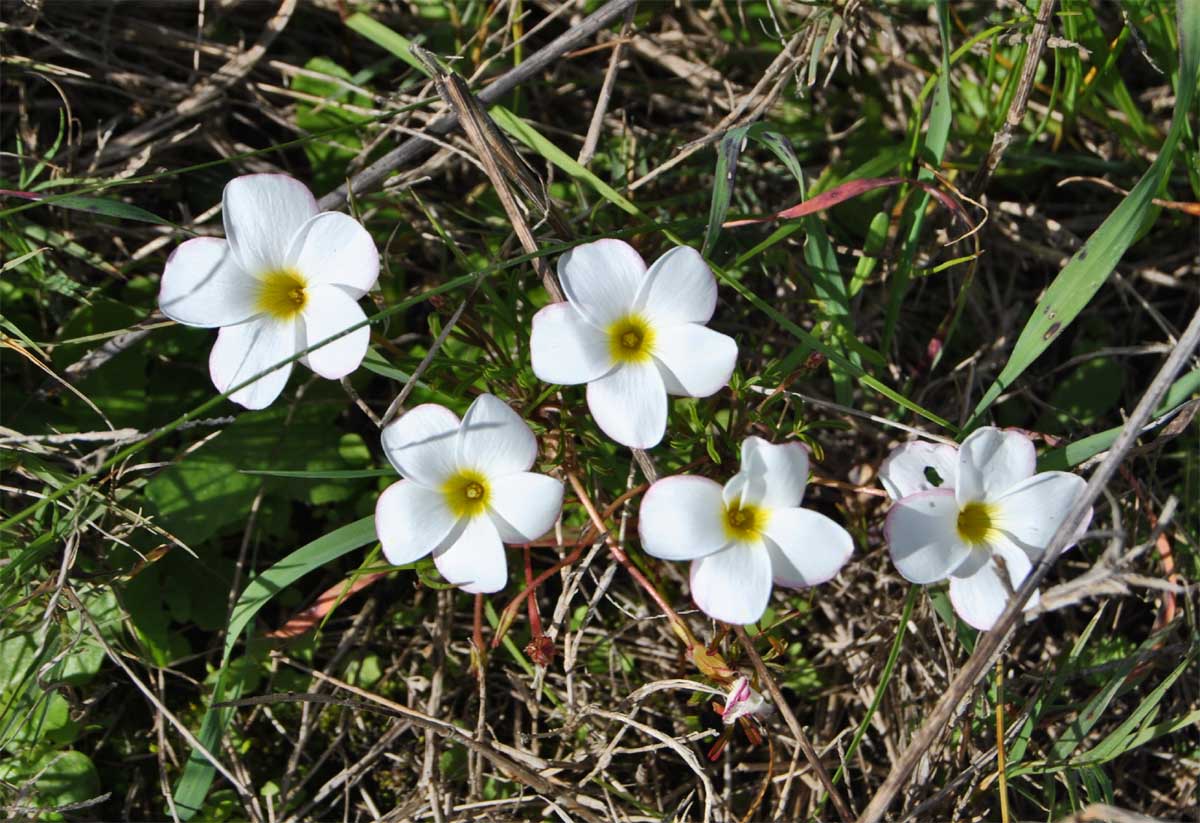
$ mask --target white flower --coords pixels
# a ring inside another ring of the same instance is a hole
[[[724,706],[718,710],[725,725],[733,725],[739,717],[747,716],[768,715],[772,709],[763,696],[751,687],[748,679],[744,676],[740,676],[734,682],[725,700]]]
[[[534,373],[543,381],[568,385],[587,383],[587,404],[600,429],[613,440],[632,448],[651,448],[664,436],[667,416],[667,394],[696,397],[712,396],[729,382],[738,349],[732,338],[704,327],[715,310],[717,289],[713,274],[698,252],[688,247],[676,247],[662,256],[648,270],[639,254],[623,240],[604,239],[576,247],[558,259],[558,274],[568,302],[546,305],[532,320],[531,356]]]
[[[453,412],[434,403],[418,406],[384,429],[382,439],[386,456],[404,478],[384,491],[376,506],[376,529],[386,558],[395,565],[409,564],[432,552],[435,564],[444,579],[472,593],[487,593],[502,590],[508,578],[503,543],[527,544],[550,530],[562,509],[563,486],[559,480],[529,471],[537,456],[537,441],[526,423],[506,404],[490,394],[482,394],[472,403],[461,422]]]
[[[1010,593],[1022,584],[1085,485],[1084,479],[1067,472],[1035,473],[1036,455],[1032,440],[1019,433],[985,426],[971,434],[957,450],[953,446],[910,443],[896,449],[880,468],[880,479],[895,503],[886,520],[885,531],[894,564],[904,578],[924,585],[950,577],[949,596],[957,614],[970,625],[980,630],[989,630],[1007,605]],[[940,479],[940,484],[931,483],[926,472],[931,468]],[[1038,600],[1036,592],[1025,607],[1031,608]]]
[[[746,624],[758,621],[767,606],[773,582],[796,589],[824,582],[834,577],[852,553],[854,543],[846,530],[824,515],[800,508],[807,480],[809,464],[806,448],[799,444],[773,445],[753,435],[742,442],[741,471],[722,487],[708,478],[685,475],[668,477],[655,483],[646,493],[640,506],[639,535],[644,549],[649,555],[670,560],[691,560],[690,581],[693,600],[706,614],[728,623]]]
[[[379,268],[378,252],[368,231],[346,214],[319,211],[312,194],[302,183],[286,175],[257,174],[237,177],[225,186],[222,206],[226,239],[203,237],[185,241],[170,255],[161,279],[159,307],[166,316],[185,325],[221,329],[209,360],[211,378],[221,393],[305,349],[367,319],[357,302],[376,282]],[[354,371],[364,358],[369,339],[369,328],[365,325],[306,355],[300,361],[324,378],[338,379]],[[249,409],[264,409],[280,394],[292,369],[290,362],[231,395],[230,399]]]

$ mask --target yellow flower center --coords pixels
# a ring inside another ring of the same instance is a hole
[[[735,504],[726,508],[724,526],[727,539],[737,541],[747,541],[759,538],[768,521],[768,510],[752,505],[740,505]]]
[[[481,473],[463,468],[455,474],[443,484],[442,490],[447,506],[456,518],[475,517],[481,514],[486,510],[490,496],[490,488],[486,478]]]
[[[299,273],[291,269],[277,269],[269,272],[262,277],[256,301],[258,310],[276,319],[283,320],[292,319],[304,309],[308,301],[307,283]]]
[[[611,357],[618,363],[641,363],[650,359],[654,347],[655,333],[647,321],[638,315],[630,314],[610,325],[607,332]]]
[[[966,543],[972,545],[977,545],[989,542],[994,533],[998,531],[996,524],[996,510],[993,505],[981,502],[969,502],[959,512],[956,524],[958,536]]]

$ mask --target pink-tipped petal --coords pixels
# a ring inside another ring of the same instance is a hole
[[[507,582],[507,566],[505,552],[496,528],[491,519],[484,514],[470,520],[454,542],[434,552],[433,558],[440,574],[449,582],[472,594],[492,593],[503,589]]]
[[[279,364],[295,355],[302,347],[302,330],[299,323],[276,321],[264,318],[221,328],[209,359],[210,376],[219,392],[225,392],[268,369],[272,371],[232,393],[228,399],[249,409],[256,410],[268,407],[282,392],[292,368],[291,362]]]
[[[538,311],[533,318],[530,345],[531,364],[535,375],[544,382],[568,385],[578,385],[602,377],[614,368],[608,341],[603,332],[590,323],[568,302],[550,304]]]
[[[771,558],[774,582],[793,588],[806,587],[826,582],[834,577],[845,564],[853,552],[853,540],[845,529],[823,514],[800,508],[773,509],[765,529],[766,542]]]
[[[1013,486],[994,501],[999,510],[997,526],[1033,557],[1040,557],[1076,500],[1085,491],[1086,483],[1080,476],[1065,472],[1044,472],[1036,475]],[[1090,520],[1090,516],[1084,520],[1083,529]]]
[[[914,583],[928,584],[943,579],[956,569],[967,557],[971,550],[957,535],[957,519],[959,511],[953,490],[939,490],[910,495],[897,502],[889,512],[884,528],[893,562],[902,576]]]
[[[243,268],[253,276],[284,268],[289,264],[288,251],[293,238],[304,224],[319,212],[316,202],[308,188],[298,180],[283,174],[252,174],[238,177],[228,182],[223,193],[223,219],[227,238]]]
[[[658,480],[643,496],[639,511],[638,532],[644,551],[652,556],[668,560],[692,560],[716,552],[729,542],[725,532],[721,486],[708,478],[686,475],[678,475]]]
[[[665,432],[667,413],[667,394],[657,367],[652,363],[624,364],[604,377],[589,383],[586,390],[588,407],[601,430],[614,441],[631,448],[647,449],[659,444]]]
[[[309,288],[309,299],[302,313],[306,348],[315,346],[334,335],[356,326],[355,330],[308,352],[305,362],[316,374],[328,379],[340,379],[356,370],[365,356],[369,344],[370,328],[364,323],[366,316],[361,307],[340,286],[318,285]]]
[[[552,529],[561,511],[563,495],[563,485],[561,481],[545,475],[529,472],[507,475],[493,483],[489,502],[490,514],[503,542],[515,544],[529,543],[544,535]]]
[[[458,469],[456,447],[460,421],[453,412],[437,404],[424,404],[414,408],[386,427],[381,435],[385,455],[400,474],[432,490],[438,490]]]
[[[665,386],[669,393],[676,396],[707,397],[719,391],[727,385],[734,369],[738,350],[736,342],[732,338],[697,324],[687,323],[679,326],[657,328],[653,355],[660,365]]]
[[[950,576],[950,599],[957,615],[974,628],[982,630],[990,629],[1008,604],[1010,591],[1019,587],[1031,569],[1030,559],[1020,549],[1001,540],[992,545],[993,558],[972,575],[966,577]],[[999,556],[1007,573],[1007,582],[1001,576],[1001,564],[996,561]],[[1025,609],[1033,607],[1037,601],[1036,596],[1026,603]]]
[[[385,558],[394,565],[406,565],[453,541],[465,523],[457,520],[447,507],[441,494],[423,487],[413,481],[404,479],[392,484],[378,498],[375,514],[375,525]]]
[[[715,309],[717,297],[717,284],[711,269],[695,249],[681,245],[666,252],[649,269],[640,287],[635,304],[655,325],[672,326],[686,323],[695,324],[706,324],[711,318]]]
[[[226,241],[218,238],[200,237],[186,241],[176,248],[167,260],[160,283],[159,307],[167,317],[185,325],[210,328],[234,325],[244,322],[259,313],[256,303],[259,282],[244,272]]]
[[[955,490],[960,505],[975,501],[993,501],[1019,482],[1033,476],[1036,464],[1036,452],[1031,439],[1017,432],[1005,431],[992,427],[984,427],[971,434],[959,448]]]
[[[756,436],[749,436],[743,441],[741,449],[741,473],[745,478],[745,489],[742,494],[742,503],[761,505],[773,508],[790,508],[799,506],[803,498],[809,473],[809,461],[808,450],[800,443],[773,444]]]
[[[633,247],[623,241],[614,239],[603,239],[575,247],[558,258],[557,270],[564,292],[573,306],[592,323],[602,330],[630,313],[634,308],[638,290],[646,274],[644,261]]]
[[[690,573],[690,584],[693,600],[709,616],[727,623],[742,625],[753,623],[761,618],[768,603],[772,586],[771,562],[765,546],[737,543],[720,551],[692,561]]]
[[[304,223],[291,240],[287,257],[289,266],[294,267],[311,284],[322,284],[342,287],[355,300],[366,294],[376,283],[379,271],[379,255],[371,234],[357,221],[344,213],[326,212],[313,216]]]
[[[898,500],[911,494],[936,489],[953,489],[956,485],[958,451],[956,447],[945,444],[920,441],[911,441],[896,448],[882,464],[879,471],[879,480],[893,501]],[[941,481],[936,486],[929,478],[930,468]]]
[[[491,479],[529,470],[537,456],[537,444],[535,436],[523,419],[505,403],[493,395],[485,393],[476,398],[463,417],[457,444],[458,466],[475,469]]]

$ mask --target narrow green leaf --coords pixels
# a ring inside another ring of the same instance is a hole
[[[949,12],[946,0],[937,0],[936,5],[942,51],[941,67],[933,92],[933,100],[922,150],[925,161],[940,166],[944,156],[951,126],[950,66],[951,62]],[[889,351],[902,303],[912,276],[912,267],[929,199],[927,190],[913,197],[909,209],[910,221],[896,274],[892,282],[881,349]],[[929,182],[935,177],[927,168],[921,168],[917,176],[918,181]]]
[[[631,215],[643,216],[638,207],[539,133],[536,129],[504,107],[497,104],[491,108],[489,113],[496,124],[559,168],[574,179],[587,183],[602,197]]]
[[[241,594],[231,614],[219,675],[198,735],[200,741],[209,752],[219,752],[221,739],[232,717],[233,708],[212,709],[213,704],[240,697],[240,679],[227,690],[226,683],[227,665],[243,631],[261,608],[280,592],[304,575],[331,562],[351,551],[376,541],[374,517],[370,516],[342,527],[300,548],[252,579]],[[189,820],[200,811],[212,782],[215,770],[203,755],[193,749],[175,791],[175,802],[181,819]]]
[[[377,469],[310,471],[296,470],[292,471],[280,470],[241,470],[240,474],[302,479],[354,479],[391,476],[397,476],[395,470],[387,468],[375,468]]]
[[[1168,134],[1154,162],[1132,190],[1110,214],[1057,276],[1037,305],[1022,332],[1006,365],[976,406],[964,430],[978,426],[984,413],[1074,320],[1108,278],[1156,208],[1153,200],[1170,173],[1176,150],[1185,131],[1200,75],[1200,1],[1178,0],[1180,51],[1180,68],[1174,113]]]
[[[1135,710],[1114,730],[1099,743],[1082,756],[1088,763],[1098,765],[1106,762],[1126,752],[1131,748],[1128,744],[1140,727],[1151,724],[1160,707],[1161,702],[1167,691],[1192,663],[1194,658],[1194,646],[1193,649],[1173,671],[1147,695],[1141,701]]]
[[[391,53],[424,75],[428,75],[427,69],[411,52],[412,41],[406,38],[362,12],[357,12],[346,18],[345,23],[347,27],[370,40]]]
[[[1117,426],[1046,453],[1038,462],[1040,471],[1065,471],[1085,461],[1109,448],[1122,431],[1123,426]],[[1188,401],[1190,397],[1200,390],[1200,369],[1196,369],[1182,376],[1170,387],[1155,413],[1155,420],[1147,426],[1146,431],[1156,428],[1166,421],[1166,417]]]
[[[77,195],[45,195],[29,192],[0,189],[0,196],[9,196],[60,208],[84,212],[105,217],[149,223],[175,228],[175,224],[139,207],[119,201],[105,198]]]

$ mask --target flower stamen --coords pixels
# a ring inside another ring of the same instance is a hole
[[[726,507],[724,527],[727,540],[744,541],[756,539],[760,536],[767,523],[767,513],[764,509],[751,505],[734,505]]]
[[[656,333],[646,320],[635,314],[630,314],[613,323],[608,329],[609,347],[612,358],[619,363],[640,363],[649,360],[653,351]]]
[[[996,530],[996,514],[995,507],[986,503],[977,501],[968,503],[961,509],[957,517],[956,526],[958,536],[966,543],[973,546],[989,542],[992,535]]]
[[[256,302],[258,310],[278,320],[290,320],[303,311],[308,302],[307,283],[299,273],[292,269],[278,269],[266,273],[261,280]]]
[[[444,496],[446,504],[456,518],[475,517],[485,512],[490,498],[490,488],[487,480],[481,473],[463,468],[444,483],[441,490]]]

